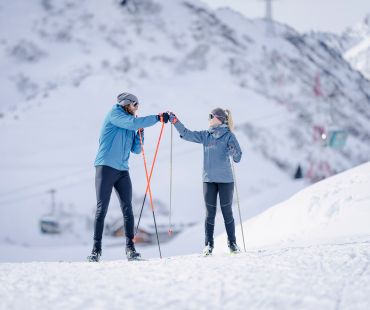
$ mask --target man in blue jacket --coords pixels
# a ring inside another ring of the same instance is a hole
[[[90,261],[98,262],[101,256],[102,251],[102,247],[101,243],[104,226],[104,220],[107,212],[112,190],[114,188],[119,199],[124,221],[124,225],[126,240],[126,255],[129,260],[140,258],[140,254],[136,252],[133,241],[134,237],[134,218],[132,208],[132,186],[129,173],[128,161],[131,153],[139,154],[141,150],[139,131],[141,132],[143,138],[144,128],[155,125],[158,121],[167,123],[169,118],[168,113],[161,113],[157,115],[152,115],[144,117],[135,117],[139,104],[137,97],[129,93],[123,93],[117,96],[118,103],[114,105],[112,109],[107,115],[104,121],[99,140],[99,149],[95,161],[96,173],[95,182],[97,202],[97,207],[94,228],[94,243],[92,252],[88,259]]]

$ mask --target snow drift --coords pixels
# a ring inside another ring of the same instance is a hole
[[[273,207],[256,217],[243,223],[248,248],[276,245],[302,244],[302,242],[315,243],[349,240],[370,237],[370,163],[365,164],[313,185],[301,191],[288,200]],[[224,247],[226,235],[217,238],[217,246]],[[243,245],[239,226],[237,229],[239,245]]]

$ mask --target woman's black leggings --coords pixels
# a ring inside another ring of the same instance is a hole
[[[124,226],[126,238],[126,246],[133,246],[134,230],[134,219],[131,202],[132,200],[132,186],[129,173],[128,171],[122,171],[106,166],[97,166],[96,169],[95,185],[96,189],[97,206],[94,229],[94,248],[101,249],[101,244],[104,225],[104,221],[108,208],[112,190],[114,188],[119,199],[121,208],[123,215]]]
[[[206,246],[209,242],[213,247],[214,239],[213,239],[217,202],[217,194],[219,194],[220,200],[221,209],[223,216],[226,230],[229,242],[236,242],[235,231],[235,224],[233,216],[232,207],[233,195],[234,187],[234,183],[212,183],[204,182],[203,185],[204,198],[206,207],[205,232],[205,242]]]

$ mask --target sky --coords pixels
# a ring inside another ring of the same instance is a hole
[[[273,4],[273,16],[275,20],[288,24],[300,32],[304,32],[312,30],[319,31],[332,32],[338,34],[342,32],[348,27],[352,26],[362,21],[366,14],[370,14],[370,0],[276,0]],[[228,6],[242,13],[248,17],[260,17],[265,15],[265,2],[262,0],[201,0],[212,7],[217,7]]]

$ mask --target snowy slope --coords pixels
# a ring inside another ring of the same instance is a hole
[[[369,195],[370,181],[370,162],[315,184],[299,192],[289,199],[269,209],[263,213],[244,223],[244,227],[248,248],[279,245],[290,246],[306,244],[311,244],[341,242],[348,242],[355,240],[368,240],[370,236],[370,227],[369,223],[370,213]],[[225,250],[225,235],[218,237],[217,245]],[[241,243],[241,227],[237,228],[239,243]]]
[[[1,307],[5,309],[35,309],[46,308],[53,304],[53,309],[78,308],[140,309],[298,309],[368,309],[370,305],[369,295],[370,291],[370,229],[368,223],[370,212],[370,198],[368,192],[370,180],[370,162],[356,168],[309,187],[285,202],[244,223],[247,234],[247,252],[231,256],[221,250],[212,257],[205,258],[198,255],[179,256],[140,262],[129,262],[118,260],[95,263],[78,262],[18,263],[0,263],[0,295],[2,299]],[[225,242],[224,236],[216,239],[216,249],[220,249]]]
[[[352,66],[363,73],[366,78],[370,79],[370,34],[369,37],[365,39],[360,43],[345,53],[344,56],[351,64]]]
[[[324,42],[332,48],[343,55],[344,58],[350,63],[353,68],[362,72],[364,76],[370,79],[370,48],[369,44],[370,34],[370,14],[368,14],[363,21],[352,27],[349,27],[343,34],[339,35],[328,33],[311,33],[312,36]]]
[[[27,2],[16,0],[0,6],[0,61],[0,82],[2,92],[0,126],[1,151],[0,176],[0,208],[6,211],[0,220],[0,244],[30,246],[90,245],[91,239],[91,219],[95,204],[93,163],[101,124],[105,114],[113,104],[116,95],[123,90],[136,93],[141,101],[140,116],[172,109],[190,129],[206,129],[208,111],[217,106],[228,107],[234,112],[237,131],[245,156],[237,167],[243,201],[259,196],[254,214],[288,197],[297,186],[291,179],[297,164],[301,163],[306,172],[310,162],[326,159],[332,166],[332,174],[368,160],[370,127],[369,101],[370,83],[350,67],[339,54],[334,53],[318,40],[301,35],[285,25],[276,24],[276,38],[266,37],[264,20],[250,20],[230,10],[213,11],[197,0],[139,1],[128,7],[120,7],[116,1],[55,1],[47,0]],[[199,146],[183,142],[176,135],[174,141],[174,222],[179,223],[200,222],[204,216],[201,181],[202,150]],[[40,236],[38,225],[40,217],[50,211],[50,197],[47,191],[55,187],[58,208],[77,215],[73,229],[63,238]],[[169,144],[170,130],[167,126],[153,180],[153,190],[162,222],[167,223],[168,201]],[[346,147],[339,151],[324,149],[312,144],[312,125],[328,124],[329,114],[333,116],[334,125],[348,130],[350,138]],[[139,210],[145,186],[141,156],[133,156],[131,160],[131,176],[133,181],[135,212]],[[159,132],[159,125],[146,131],[146,153],[150,161]],[[115,220],[120,217],[117,200],[113,197],[108,220]],[[317,73],[321,75],[322,95],[318,96],[313,92]],[[279,196],[276,191],[270,198],[263,194],[272,192],[279,186],[286,188]],[[145,217],[150,218],[148,207]]]
[[[370,13],[364,19],[362,23],[360,23],[354,27],[349,29],[344,33],[343,37],[353,37],[353,42],[357,42],[354,44],[344,52],[344,56],[351,64],[354,68],[362,72],[364,76],[370,79],[370,20]]]
[[[2,309],[40,309],[49,308],[51,304],[54,309],[136,309],[195,309],[313,309],[346,309],[365,310],[370,307],[369,295],[370,289],[370,258],[369,243],[288,248],[260,252],[253,251],[233,257],[220,255],[210,258],[202,258],[191,256],[145,262],[131,263],[123,261],[114,261],[97,264],[81,263],[44,263],[0,264],[0,292]]]

